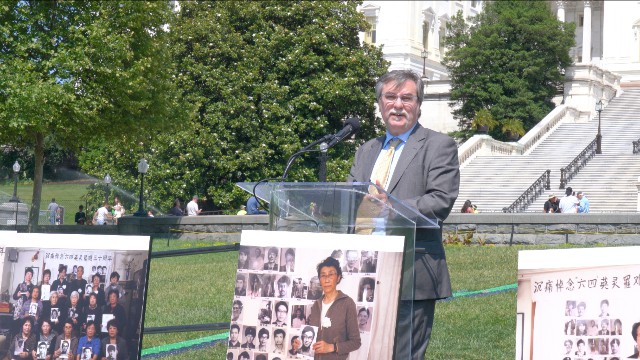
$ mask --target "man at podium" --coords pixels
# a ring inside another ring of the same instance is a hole
[[[353,182],[372,182],[430,219],[438,219],[440,229],[416,229],[415,291],[412,315],[408,301],[401,301],[398,323],[407,325],[412,318],[412,341],[411,348],[412,360],[424,359],[432,328],[436,300],[451,296],[451,285],[442,240],[442,223],[448,216],[458,195],[459,185],[459,167],[456,143],[449,136],[422,127],[418,122],[424,95],[423,82],[417,74],[406,70],[394,70],[380,77],[375,86],[377,102],[386,128],[386,134],[365,143],[357,150],[348,181]],[[408,339],[402,336],[396,340],[407,344],[397,344],[396,348],[408,345]],[[385,195],[374,191],[372,195],[385,202]]]

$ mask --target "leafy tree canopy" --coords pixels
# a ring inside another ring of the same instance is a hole
[[[575,24],[559,22],[544,1],[493,1],[485,3],[483,11],[467,24],[459,12],[447,25],[446,42],[448,49],[443,62],[450,72],[451,82],[451,105],[461,130],[460,135],[467,137],[471,135],[471,124],[474,114],[481,109],[488,109],[498,122],[508,119],[520,120],[528,130],[547,114],[554,106],[551,100],[563,84],[565,68],[571,65],[569,50],[574,44]],[[499,125],[490,133],[497,138],[503,138]]]
[[[181,116],[175,109],[181,109],[164,26],[173,14],[169,2],[45,1],[14,0],[0,2],[0,124],[0,144],[34,149],[34,188],[30,221],[33,226],[37,220],[43,175],[44,149],[54,142],[61,148],[77,150],[93,139],[108,135],[128,134],[128,140],[136,139],[167,123],[166,119]],[[111,156],[104,152],[103,157]]]
[[[157,134],[138,144],[114,142],[99,144],[79,157],[82,167],[93,173],[106,167],[117,184],[135,190],[135,171],[129,172],[122,169],[134,169],[142,150],[151,166],[145,180],[145,197],[165,213],[175,197],[188,200],[194,194],[207,198],[205,206],[208,210],[236,208],[246,201],[247,194],[235,187],[236,182],[280,177],[289,156],[323,135],[338,132],[347,116],[360,116],[363,130],[355,142],[345,142],[329,150],[328,181],[345,181],[356,146],[380,130],[380,123],[374,116],[374,82],[387,68],[379,48],[360,44],[358,33],[368,27],[363,15],[356,10],[357,3],[340,1],[302,2],[269,1],[255,2],[216,1],[182,2],[180,12],[170,27],[171,44],[177,69],[176,81],[188,102],[196,108],[191,119],[178,122],[177,130]],[[297,161],[289,175],[289,181],[317,181],[318,154],[308,154]],[[101,157],[105,151],[113,151],[115,156]]]

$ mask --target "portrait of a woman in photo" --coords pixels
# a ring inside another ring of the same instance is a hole
[[[347,295],[336,288],[342,279],[342,272],[339,261],[329,256],[317,265],[317,273],[323,293],[321,298],[315,301],[311,309],[309,317],[309,325],[318,327],[317,342],[312,345],[316,359],[337,360],[344,360],[348,358],[350,353],[360,348],[361,342],[357,318],[357,312],[355,302]]]

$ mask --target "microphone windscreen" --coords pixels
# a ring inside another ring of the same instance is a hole
[[[352,128],[352,133],[354,134],[360,131],[360,119],[356,117],[350,117],[352,118],[348,118],[345,122],[345,126],[350,125]]]

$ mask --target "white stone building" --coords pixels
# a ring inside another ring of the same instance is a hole
[[[564,1],[549,1],[551,9],[556,13],[560,21],[576,22],[576,45],[571,54],[576,64],[592,64],[621,76],[621,87],[640,87],[640,1],[615,1],[611,0],[587,1]]]
[[[391,62],[390,70],[401,69],[410,69],[426,78],[429,84],[423,105],[420,121],[424,126],[446,133],[457,129],[457,123],[453,118],[448,102],[450,89],[447,70],[441,63],[444,52],[444,39],[447,21],[460,10],[465,17],[477,15],[481,11],[482,1],[431,1],[365,1],[360,8],[373,30],[361,34],[361,39],[366,42],[382,46],[385,59]]]
[[[574,1],[548,1],[549,6],[561,21],[576,22],[576,45],[571,51],[575,66],[567,70],[567,80],[563,99],[557,101],[576,107],[580,112],[579,119],[585,120],[594,114],[593,105],[600,99],[607,100],[619,93],[620,87],[640,87],[640,1],[587,1],[578,0]],[[443,41],[447,21],[460,10],[465,17],[477,15],[482,9],[483,1],[450,1],[365,1],[360,9],[372,26],[372,31],[360,34],[363,41],[383,46],[384,58],[391,62],[390,69],[410,69],[424,76],[428,82],[420,122],[425,126],[445,133],[457,129],[457,123],[453,118],[448,104],[450,88],[447,72],[440,62],[445,52]],[[616,74],[620,76],[619,83],[611,80]]]

